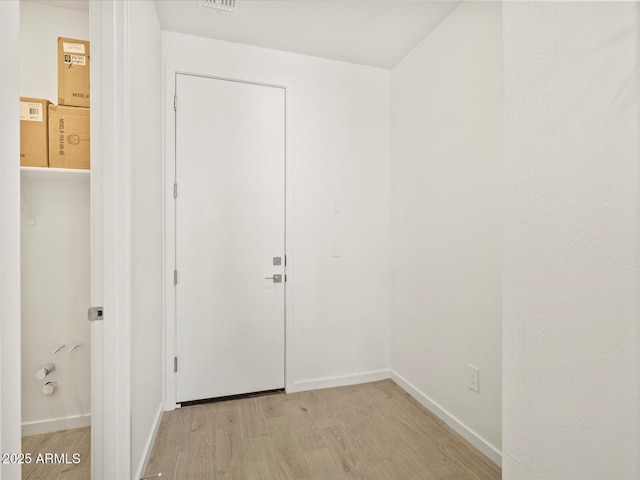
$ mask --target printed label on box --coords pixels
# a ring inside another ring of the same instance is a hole
[[[86,65],[85,56],[79,55],[68,54],[64,54],[64,63],[67,64],[72,64],[79,65],[83,66]]]
[[[20,120],[43,122],[43,115],[42,104],[38,103],[28,102],[20,102]]]
[[[84,44],[72,43],[63,42],[63,52],[68,53],[85,54],[85,46]]]

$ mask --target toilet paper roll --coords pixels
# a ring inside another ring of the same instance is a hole
[[[49,382],[45,384],[42,389],[42,393],[45,395],[51,395],[54,393],[55,389],[55,384],[51,382]]]
[[[41,369],[36,372],[36,377],[38,380],[42,380],[54,370],[55,370],[55,364],[51,363],[48,363]]]

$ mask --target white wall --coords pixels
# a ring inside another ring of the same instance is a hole
[[[512,3],[504,3],[505,212],[504,223],[504,478],[520,480],[554,478],[569,480],[609,479],[614,480],[638,478],[637,327],[638,305],[637,272],[638,228],[638,5],[633,3]]]
[[[34,211],[35,226],[27,225],[28,218],[23,209],[21,231],[22,253],[22,416],[24,435],[88,425],[90,421],[90,331],[86,313],[90,298],[89,189],[88,178],[83,182],[48,180],[22,181],[22,195]],[[46,98],[57,104],[57,37],[62,36],[84,39],[89,39],[89,19],[87,13],[30,2],[21,2],[20,16],[20,92],[22,96]],[[35,372],[48,362],[56,363],[57,369],[43,381],[35,379]],[[57,381],[57,391],[51,396],[42,395],[41,388],[46,381]],[[63,343],[67,346],[55,355],[51,352]],[[71,354],[67,350],[76,344],[83,345]]]
[[[0,452],[21,452],[20,399],[20,297],[19,293],[20,277],[20,219],[19,215],[20,189],[19,154],[19,80],[17,75],[0,75],[0,82],[0,426]],[[19,61],[19,2],[12,0],[0,1],[0,44],[5,50],[5,59],[8,65],[17,65]],[[2,463],[0,469],[0,479],[11,480],[21,477],[20,465]]]
[[[499,463],[501,444],[501,123],[501,8],[499,3],[464,3],[455,10],[392,70],[393,274],[392,377],[495,460]],[[467,363],[480,369],[480,393],[469,389]]]
[[[129,37],[131,96],[131,121],[133,162],[132,181],[132,319],[131,342],[132,355],[131,376],[131,465],[133,478],[140,478],[163,407],[163,377],[162,358],[163,305],[162,194],[163,169],[162,154],[162,100],[161,35],[159,22],[154,3],[150,1],[135,1],[129,3]]]
[[[287,372],[288,382],[295,390],[387,377],[389,368],[390,302],[390,206],[389,71],[380,69],[167,32],[163,32],[163,57],[168,66],[177,66],[182,70],[290,86],[287,100],[292,117],[288,134],[292,140],[292,155],[288,159],[289,183],[293,222],[290,226],[293,241],[288,245],[289,273],[288,295],[292,297],[287,314],[291,320],[293,345],[288,345],[288,353],[293,356],[293,369]],[[331,248],[334,241],[341,242],[342,258],[332,258]],[[340,214],[332,214],[333,200],[340,201]]]
[[[85,315],[89,304],[90,273],[89,240],[89,186],[88,177],[83,181],[73,182],[61,180],[22,180],[22,197],[30,196],[35,226],[28,225],[28,218],[23,208],[21,221],[22,309],[22,408],[23,435],[83,426],[90,424],[90,367],[91,363],[89,323]],[[44,380],[35,379],[35,372],[49,362],[56,364],[56,370]],[[57,382],[57,391],[51,396],[42,395],[41,388],[48,381]],[[67,346],[56,354],[51,353],[62,344]],[[68,350],[77,344],[82,345],[71,354]]]

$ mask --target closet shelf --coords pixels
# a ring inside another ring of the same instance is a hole
[[[82,169],[49,168],[33,167],[27,167],[21,166],[21,207],[26,216],[28,226],[36,226],[36,218],[35,205],[33,200],[34,184],[38,184],[39,181],[89,183],[90,175],[90,170]]]
[[[84,169],[49,168],[33,167],[28,167],[20,166],[21,178],[29,180],[71,181],[88,182],[90,177],[90,170]]]

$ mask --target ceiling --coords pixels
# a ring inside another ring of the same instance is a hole
[[[246,44],[385,68],[391,68],[434,29],[460,2],[456,0],[441,1],[421,0],[238,0],[237,12],[229,13],[200,7],[199,0],[155,0],[162,28],[166,30]]]
[[[238,7],[234,14],[200,7],[199,0],[155,0],[162,28],[166,30],[251,45],[385,68],[391,68],[422,40],[459,4],[459,0],[237,0]],[[85,11],[89,10],[89,0],[27,0]]]
[[[89,0],[20,0],[23,1],[34,1],[38,3],[42,3],[63,8],[71,9],[80,11],[89,12]]]

